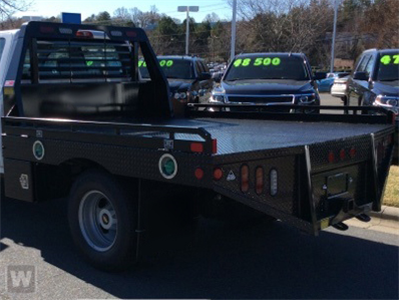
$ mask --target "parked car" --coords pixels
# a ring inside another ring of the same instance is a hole
[[[331,92],[331,89],[334,83],[334,80],[338,78],[341,78],[350,74],[349,72],[335,72],[333,73],[327,73],[327,77],[324,79],[318,81],[318,88],[319,92]]]
[[[169,85],[173,100],[173,105],[175,113],[180,115],[184,113],[185,105],[188,103],[206,103],[210,97],[214,82],[208,68],[203,59],[193,56],[157,56],[158,60],[163,71],[168,80]],[[145,60],[139,60],[139,69],[142,78],[150,78]]]
[[[316,79],[312,74],[311,67],[305,55],[301,53],[253,53],[249,54],[241,54],[235,57],[229,66],[221,81],[220,87],[214,89],[210,102],[215,103],[221,102],[228,103],[278,105],[306,104],[307,105],[320,105],[320,98],[317,89]]]
[[[346,105],[353,106],[373,106],[380,107],[392,111],[396,114],[396,128],[395,143],[396,147],[395,154],[395,160],[398,161],[398,150],[399,112],[399,49],[370,49],[362,53],[357,62],[353,73],[348,78],[347,101]]]
[[[334,79],[334,82],[331,88],[331,90],[330,92],[332,96],[340,98],[343,102],[345,105],[346,101],[347,85],[348,77],[349,75],[343,77]]]

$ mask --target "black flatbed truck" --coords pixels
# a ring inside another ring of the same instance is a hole
[[[123,268],[137,256],[146,227],[147,190],[170,191],[183,190],[187,202],[198,202],[203,213],[217,201],[224,199],[281,220],[305,232],[316,235],[329,226],[345,229],[344,221],[353,217],[366,221],[368,211],[381,209],[381,199],[392,155],[394,130],[392,113],[385,112],[380,116],[359,115],[347,116],[339,113],[340,108],[326,107],[339,112],[333,114],[268,113],[266,106],[243,106],[245,110],[210,112],[205,104],[189,104],[185,118],[174,117],[168,85],[145,34],[141,29],[116,27],[31,22],[22,27],[16,36],[15,46],[3,88],[4,110],[6,114],[2,119],[5,196],[33,203],[68,196],[69,200],[68,216],[73,240],[87,260],[98,268],[110,270]],[[146,61],[151,80],[141,80],[137,70],[139,51]],[[222,104],[227,107],[240,106],[232,104]],[[100,31],[102,39],[96,38]]]

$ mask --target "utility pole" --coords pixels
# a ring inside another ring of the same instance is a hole
[[[334,0],[334,16],[333,33],[332,42],[331,57],[330,72],[332,73],[334,70],[335,52],[335,48],[336,32],[337,18],[338,8],[338,4],[337,0]]]
[[[189,16],[189,12],[198,12],[199,10],[199,6],[178,6],[178,12],[186,12],[186,48],[185,53],[187,55],[189,55],[189,20],[190,22]]]
[[[234,58],[235,54],[236,36],[236,23],[237,5],[237,0],[233,0],[233,10],[232,21],[232,25],[231,32],[232,30],[231,37],[231,49],[230,60],[231,62]]]

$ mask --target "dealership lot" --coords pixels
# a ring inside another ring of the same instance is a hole
[[[332,229],[326,230],[317,238],[303,234],[276,221],[272,226],[260,225],[250,229],[229,228],[222,223],[201,219],[195,231],[172,231],[148,251],[152,254],[134,269],[128,272],[116,274],[100,272],[85,263],[74,248],[67,225],[65,199],[34,205],[17,201],[3,200],[1,204],[0,275],[0,299],[6,299],[151,298],[354,298],[398,298],[398,257],[399,239],[394,235],[352,227],[345,233]],[[6,281],[12,266],[34,266],[36,278],[35,293],[10,293],[10,280]],[[339,99],[322,93],[322,104],[327,105],[341,104]]]

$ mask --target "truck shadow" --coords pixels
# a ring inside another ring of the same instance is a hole
[[[30,204],[5,199],[2,204],[1,229],[2,239],[40,250],[44,261],[116,297],[125,298],[286,298],[371,298],[375,299],[398,298],[398,247],[328,232],[324,232],[317,238],[301,234],[277,222],[270,227],[260,225],[251,229],[232,229],[218,222],[201,220],[195,232],[180,231],[167,234],[157,241],[149,251],[150,255],[132,271],[116,274],[100,272],[84,263],[74,248],[67,225],[65,201],[61,200],[38,204]],[[3,244],[0,254],[6,252]]]

